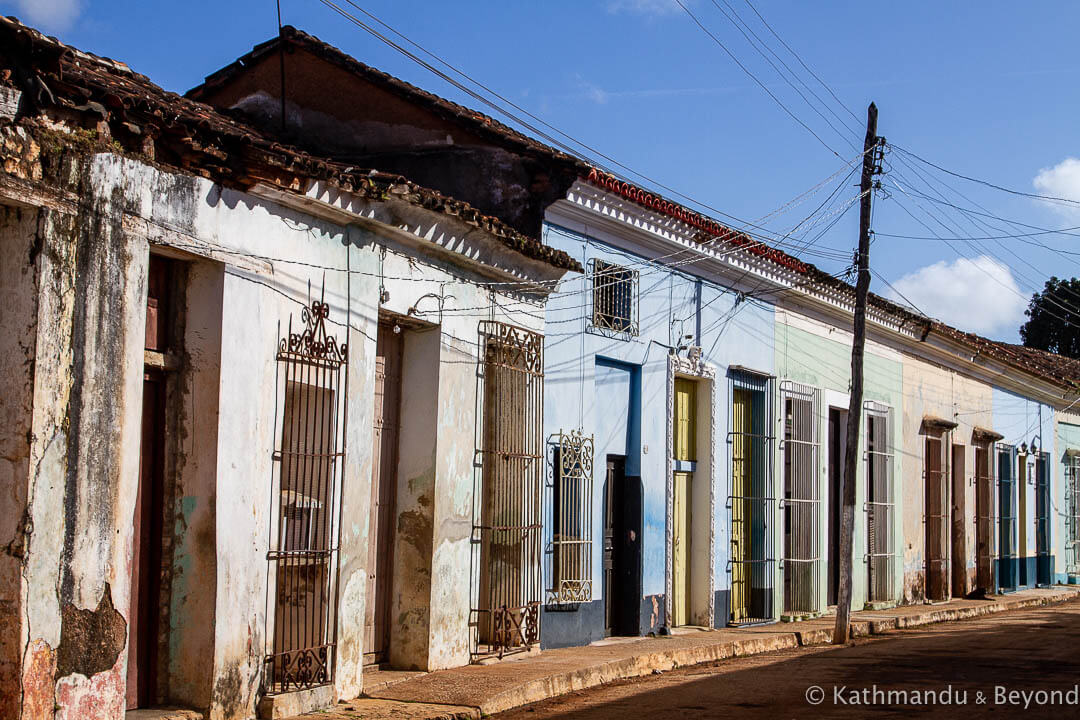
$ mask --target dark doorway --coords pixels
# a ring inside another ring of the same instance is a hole
[[[158,668],[158,646],[162,564],[167,375],[160,369],[147,365],[144,371],[140,451],[140,471],[133,518],[133,529],[130,598],[126,705],[129,710],[155,705]],[[144,349],[152,354],[163,356],[171,350],[172,329],[173,262],[152,254],[149,259]]]
[[[1052,581],[1050,549],[1050,501],[1049,454],[1045,452],[1040,452],[1037,457],[1036,463],[1035,502],[1036,564],[1036,584],[1040,586],[1049,586]]]
[[[968,592],[968,581],[966,534],[966,484],[965,480],[966,466],[966,449],[964,445],[952,445],[951,540],[951,583],[952,597],[964,597]]]
[[[993,529],[995,520],[993,516],[993,479],[989,446],[985,443],[975,446],[976,518],[976,592],[989,593],[994,591],[993,572]]]
[[[828,509],[828,605],[832,606],[837,604],[839,581],[840,511],[842,502],[841,493],[846,447],[848,412],[842,409],[829,407],[828,449]]]
[[[367,603],[365,611],[364,664],[386,663],[389,647],[389,615],[392,586],[393,556],[393,536],[395,525],[398,453],[400,428],[401,387],[404,333],[399,325],[392,323],[380,323],[377,334],[375,384],[375,399],[370,519],[368,558],[368,598],[374,601]]]
[[[605,631],[607,636],[634,636],[640,634],[641,575],[641,498],[640,479],[625,476],[625,456],[608,455],[606,465],[603,547],[603,592],[605,612]]]

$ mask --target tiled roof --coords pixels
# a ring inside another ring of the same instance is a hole
[[[261,182],[297,192],[303,179],[325,181],[345,191],[377,200],[389,197],[451,217],[481,229],[522,255],[562,269],[581,271],[581,264],[562,251],[551,248],[461,201],[416,184],[398,175],[354,167],[309,154],[268,137],[259,131],[194,100],[164,90],[142,75],[119,62],[80,51],[19,22],[16,18],[0,18],[0,59],[10,59],[7,64],[24,68],[23,76],[7,74],[0,81],[24,90],[24,101],[37,105],[37,110],[66,112],[82,117],[89,124],[105,123],[111,135],[126,148],[148,147],[156,163],[204,176],[231,187],[246,189]]]

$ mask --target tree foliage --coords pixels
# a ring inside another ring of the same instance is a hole
[[[1028,318],[1019,331],[1023,344],[1028,347],[1045,350],[1073,358],[1080,358],[1080,312],[1073,311],[1080,306],[1080,279],[1062,280],[1052,276],[1046,283],[1043,291],[1033,295],[1025,314]]]

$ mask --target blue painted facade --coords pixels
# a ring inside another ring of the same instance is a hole
[[[636,607],[640,633],[663,632],[668,623],[665,601],[668,590],[668,456],[671,429],[669,355],[679,345],[701,345],[704,363],[714,371],[713,381],[701,380],[698,403],[711,403],[704,416],[711,417],[705,443],[699,442],[698,457],[713,453],[707,478],[696,472],[694,482],[707,482],[712,498],[712,513],[694,503],[695,537],[710,537],[712,556],[711,579],[713,612],[707,621],[719,627],[728,617],[727,463],[727,438],[730,401],[726,375],[729,364],[772,374],[774,313],[770,305],[737,301],[735,292],[688,272],[689,267],[667,268],[630,251],[632,240],[567,222],[546,223],[544,243],[567,252],[587,267],[597,259],[638,271],[638,334],[630,337],[610,337],[591,329],[591,284],[587,275],[568,274],[546,305],[544,433],[549,439],[576,428],[595,438],[592,516],[592,602],[573,605],[546,605],[541,626],[541,644],[545,647],[586,644],[605,635],[602,543],[606,456],[625,456],[625,475],[641,488],[641,597],[614,599]],[[549,507],[544,535],[550,551],[552,519]],[[698,600],[694,624],[703,624],[704,601]],[[696,544],[693,551],[699,565],[706,549]],[[545,588],[550,586],[551,562],[545,562]],[[739,325],[729,322],[733,312],[739,315]],[[702,572],[694,580],[700,591]]]

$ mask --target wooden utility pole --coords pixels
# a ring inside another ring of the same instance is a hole
[[[853,330],[853,342],[851,362],[851,386],[845,454],[841,493],[842,500],[839,557],[839,582],[836,617],[833,644],[846,644],[849,640],[852,587],[853,544],[857,462],[863,398],[863,373],[867,299],[870,283],[869,258],[871,209],[878,140],[877,133],[877,107],[872,102],[868,108],[860,191],[860,225],[856,267],[857,272]]]

